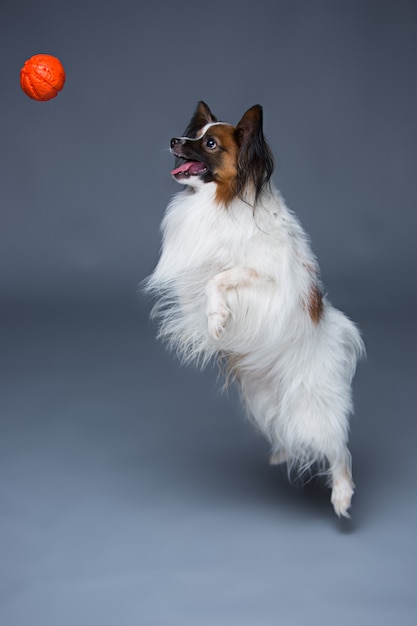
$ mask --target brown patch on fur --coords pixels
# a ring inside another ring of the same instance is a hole
[[[315,324],[318,324],[322,316],[323,310],[323,304],[322,295],[318,286],[314,285],[311,289],[308,304],[308,310],[310,317]]]
[[[206,135],[214,138],[218,145],[218,163],[213,168],[213,173],[217,186],[215,199],[217,203],[226,206],[232,201],[236,194],[236,187],[238,146],[235,137],[235,130],[233,126],[224,124],[212,127],[207,131]]]

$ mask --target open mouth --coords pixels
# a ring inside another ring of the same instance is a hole
[[[208,170],[207,166],[203,163],[198,161],[189,160],[185,160],[177,167],[171,171],[171,175],[177,179],[182,178],[187,178],[193,176],[200,176],[206,173]]]

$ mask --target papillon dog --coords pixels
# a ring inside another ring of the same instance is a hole
[[[218,121],[204,102],[200,102],[183,136],[171,139],[171,150],[177,164],[171,174],[184,188],[171,200],[162,223],[163,242],[159,261],[145,288],[157,298],[153,311],[159,327],[159,334],[186,362],[193,361],[203,366],[216,357],[225,365],[226,378],[238,382],[249,416],[269,441],[271,448],[270,464],[286,463],[302,472],[314,465],[327,475],[331,489],[331,501],[337,516],[347,516],[354,490],[351,471],[351,456],[347,446],[352,401],[351,384],[358,358],[364,353],[364,345],[357,327],[341,312],[333,307],[323,294],[318,265],[304,230],[271,182],[274,164],[272,154],[263,133],[263,113],[261,105],[250,107],[236,126]]]

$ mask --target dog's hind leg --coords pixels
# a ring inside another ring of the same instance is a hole
[[[350,516],[348,510],[351,504],[351,500],[354,492],[354,484],[352,478],[350,456],[349,452],[346,449],[346,454],[344,458],[334,459],[329,458],[330,466],[330,470],[331,486],[332,490],[331,495],[331,501],[337,515],[349,518]]]

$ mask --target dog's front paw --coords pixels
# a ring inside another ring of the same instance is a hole
[[[211,337],[216,340],[220,339],[223,334],[224,333],[227,321],[230,315],[229,309],[224,305],[219,307],[215,310],[208,310],[207,312],[208,330]]]

